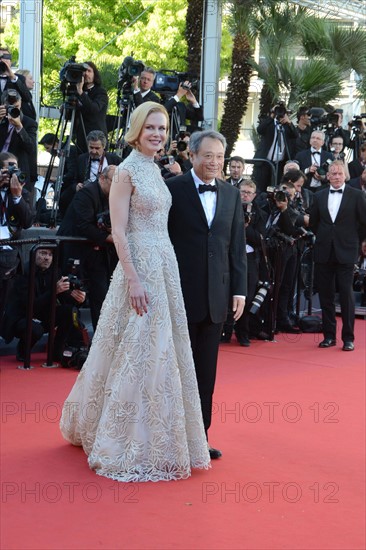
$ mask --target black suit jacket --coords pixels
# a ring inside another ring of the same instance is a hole
[[[13,89],[17,90],[21,97],[22,101],[22,106],[24,102],[25,103],[31,102],[32,104],[32,96],[29,90],[26,85],[24,76],[16,74],[17,80],[16,82],[12,82],[8,76],[4,89],[4,91],[6,90]]]
[[[35,213],[30,203],[31,197],[27,190],[23,188],[21,200],[16,205],[13,201],[10,191],[7,191],[5,200],[6,204],[6,218],[12,234],[12,238],[16,239],[20,237],[21,230],[31,227],[34,220]]]
[[[313,165],[313,161],[311,153],[311,148],[300,152],[296,154],[295,159],[299,162],[300,166],[300,170],[304,172],[308,168]],[[319,164],[320,165],[324,164],[327,160],[333,160],[333,154],[322,149],[321,152]],[[305,184],[309,189],[312,178],[312,174],[307,174],[307,180]],[[317,191],[321,188],[319,187],[313,190]]]
[[[209,314],[213,323],[225,322],[230,295],[246,295],[247,288],[244,220],[239,191],[225,182],[216,179],[218,190],[215,216],[210,229],[190,171],[185,174],[166,181],[167,185],[172,195],[172,205],[169,216],[168,227],[171,240],[177,257],[188,322],[200,322]]]
[[[185,103],[181,101],[176,101],[173,96],[163,103],[169,114],[171,116],[175,107],[177,116],[172,118],[171,125],[173,126],[172,131],[173,138],[175,139],[182,125],[186,127],[188,131],[192,132],[197,129],[199,122],[204,120],[203,111],[202,107],[200,106],[197,108],[193,107],[190,103]],[[186,120],[188,119],[192,124],[187,125]]]
[[[356,159],[349,163],[348,165],[350,177],[351,179],[356,178],[361,175],[364,170],[364,167],[359,159]]]
[[[21,171],[25,173],[26,177],[26,187],[29,191],[32,189],[31,180],[32,180],[31,175],[36,164],[36,158],[37,142],[36,138],[38,125],[36,121],[28,117],[23,115],[21,120],[23,127],[19,133],[14,129],[12,134],[8,151],[16,156],[18,160],[18,166]],[[9,130],[9,124],[8,120],[4,118],[0,124],[0,151],[1,151],[6,141]]]
[[[363,238],[366,233],[366,198],[365,194],[358,190],[346,185],[343,194],[339,210],[335,220],[333,223],[328,210],[328,204],[329,188],[322,190],[315,194],[312,206],[310,212],[310,222],[309,226],[316,236],[316,240],[314,248],[314,261],[317,263],[327,263],[333,247],[338,262],[344,264],[356,263],[359,252],[359,237]]]
[[[89,153],[85,153],[78,156],[77,160],[76,173],[74,173],[74,183],[82,182],[89,179],[89,172],[90,168],[89,163]],[[122,162],[122,158],[116,154],[107,152],[105,155],[108,165],[118,165]]]
[[[86,137],[91,130],[101,130],[107,138],[108,133],[107,131],[106,116],[108,105],[108,96],[106,90],[100,86],[96,85],[87,92],[85,92],[78,97],[79,105],[77,110],[77,114],[74,134],[76,138],[76,143],[78,148],[78,152],[88,152],[87,144],[84,135],[83,129],[79,115],[81,115],[83,120]]]
[[[134,103],[136,107],[148,101],[156,102],[157,103],[161,103],[161,101],[159,97],[151,90],[143,97],[142,98],[141,91],[139,91],[133,94],[133,97]]]

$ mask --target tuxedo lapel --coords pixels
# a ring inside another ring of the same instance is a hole
[[[346,185],[343,192],[341,201],[337,215],[335,219],[335,221],[336,221],[340,213],[342,213],[347,207],[349,203],[349,199],[350,199],[348,192],[347,185]]]
[[[215,183],[217,187],[217,193],[216,206],[215,213],[214,217],[212,221],[211,227],[215,224],[215,220],[219,218],[221,214],[223,202],[224,202],[223,195],[223,189],[225,185],[229,185],[225,182],[221,182],[220,180],[216,179],[215,178]]]
[[[183,183],[183,188],[189,201],[193,206],[200,216],[206,225],[208,226],[206,216],[201,202],[192,176],[190,172],[187,175],[186,182]]]

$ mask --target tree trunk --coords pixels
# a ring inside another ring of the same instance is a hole
[[[233,46],[231,71],[224,106],[224,112],[222,117],[220,131],[226,137],[227,143],[226,157],[231,156],[235,144],[239,135],[241,122],[246,111],[249,95],[250,80],[253,70],[248,61],[251,58],[252,52],[247,36],[243,33],[237,33],[234,38]]]

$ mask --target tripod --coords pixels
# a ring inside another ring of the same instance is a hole
[[[85,128],[82,114],[77,112],[77,98],[72,95],[63,103],[61,110],[61,114],[59,119],[54,142],[52,148],[51,159],[48,166],[40,198],[37,205],[36,222],[40,219],[42,205],[44,204],[56,156],[59,156],[59,164],[57,172],[56,179],[54,186],[54,198],[48,225],[50,227],[56,227],[57,217],[58,212],[66,160],[70,154],[70,147],[75,125],[76,117],[78,117],[85,137]],[[69,124],[69,132],[64,143],[68,124]],[[54,147],[58,140],[58,146],[56,151]]]
[[[275,138],[272,155],[271,161],[275,166],[275,185],[278,185],[279,181],[279,164],[282,158],[284,149],[287,156],[287,158],[291,158],[289,152],[288,146],[283,125],[279,122],[275,120],[274,122],[275,126]],[[280,160],[274,160],[275,155]]]
[[[123,90],[121,94],[121,89],[119,87],[117,97],[118,112],[117,119],[117,126],[113,129],[111,142],[109,146],[109,150],[114,152],[123,158],[125,149],[126,149],[127,145],[124,140],[124,137],[129,127],[131,115],[135,107],[134,103],[132,90]]]

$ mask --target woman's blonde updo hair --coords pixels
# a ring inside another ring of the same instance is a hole
[[[167,136],[169,129],[169,116],[167,111],[164,106],[154,102],[148,101],[138,106],[132,113],[130,121],[130,127],[125,136],[125,141],[132,147],[137,149],[137,142],[143,127],[146,120],[149,115],[156,112],[164,114],[166,119],[166,130]]]

